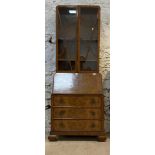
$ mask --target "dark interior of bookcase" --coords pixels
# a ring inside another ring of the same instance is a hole
[[[77,69],[79,65],[79,72],[82,71],[97,71],[98,55],[98,8],[84,7],[79,8],[81,9],[73,8],[61,7],[57,9],[58,31],[58,37],[57,41],[58,47],[58,70],[61,71],[71,71],[78,72]]]

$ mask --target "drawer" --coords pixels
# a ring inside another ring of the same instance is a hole
[[[82,96],[74,95],[76,96],[62,95],[57,95],[53,96],[53,105],[56,106],[76,106],[91,107],[101,107],[101,98],[100,96],[90,95]]]
[[[53,120],[52,124],[53,126],[53,131],[101,131],[101,121],[97,120]]]
[[[54,119],[55,118],[72,118],[87,119],[100,119],[101,117],[101,110],[99,109],[88,109],[82,108],[84,109],[78,108],[53,108]]]

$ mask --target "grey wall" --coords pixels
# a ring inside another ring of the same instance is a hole
[[[100,56],[100,62],[99,64],[100,68],[99,68],[103,78],[103,91],[105,103],[105,128],[106,132],[110,131],[109,127],[110,117],[110,108],[109,110],[110,104],[110,53],[110,40],[109,42],[110,34],[110,27],[109,23],[110,19],[110,10],[109,6],[110,4],[109,0],[45,0],[45,68],[46,75],[45,76],[45,101],[46,105],[50,104],[51,100],[51,91],[53,82],[53,73],[55,73],[56,65],[56,25],[55,27],[56,7],[58,5],[99,5],[101,8],[101,25]],[[46,132],[50,132],[50,110],[46,110],[45,117],[46,118],[45,122],[45,126]],[[49,42],[50,39],[52,43]]]

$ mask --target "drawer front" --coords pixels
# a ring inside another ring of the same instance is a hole
[[[100,119],[101,117],[101,110],[99,109],[88,109],[82,108],[84,109],[78,108],[53,108],[54,119],[55,118],[72,118],[87,119]]]
[[[101,107],[101,97],[99,96],[92,96],[94,95],[88,96],[74,96],[60,95],[56,95],[58,96],[54,96],[54,101],[53,105],[56,106],[76,106],[91,107]]]
[[[53,130],[56,131],[101,131],[101,121],[97,120],[53,120]]]

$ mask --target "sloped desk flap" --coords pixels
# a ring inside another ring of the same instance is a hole
[[[53,90],[53,94],[102,94],[102,78],[101,74],[97,73],[56,73],[54,77],[54,83]]]

